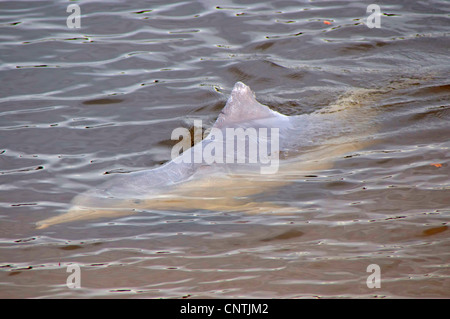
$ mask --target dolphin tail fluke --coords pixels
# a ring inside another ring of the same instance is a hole
[[[50,226],[54,225],[73,221],[103,218],[106,216],[111,217],[119,217],[133,214],[135,211],[131,209],[108,209],[92,208],[88,208],[77,206],[73,206],[68,212],[63,214],[48,218],[49,219],[42,220],[36,223],[36,229],[44,229]]]

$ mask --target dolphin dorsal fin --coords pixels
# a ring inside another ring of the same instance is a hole
[[[220,128],[231,127],[235,126],[234,123],[238,123],[275,116],[283,116],[277,112],[273,111],[267,106],[259,103],[255,98],[253,91],[248,86],[241,82],[237,82],[234,86],[230,96],[215,123],[213,127]]]

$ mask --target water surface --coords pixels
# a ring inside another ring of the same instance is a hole
[[[450,6],[447,1],[342,1],[186,1],[168,3],[164,1],[78,1],[82,13],[80,30],[67,28],[67,1],[1,1],[0,9],[0,298],[159,298],[240,297],[255,298],[366,297],[450,297],[449,243],[450,183],[449,175],[450,63],[449,54]],[[68,223],[37,230],[34,222],[65,212],[74,196],[107,180],[111,176],[155,167],[170,159],[172,129],[191,126],[194,119],[213,124],[236,81],[243,81],[256,92],[258,100],[285,114],[306,114],[335,102],[341,95],[357,87],[377,90],[378,130],[373,134],[374,144],[338,158],[332,168],[306,175],[289,185],[255,196],[255,200],[273,201],[299,208],[295,215],[256,215],[198,210],[185,212],[169,211],[143,211],[131,216]],[[368,29],[366,7],[373,2],[381,5],[381,28]],[[81,268],[81,289],[68,289],[66,266],[77,263]],[[368,289],[366,268],[373,263],[381,268],[381,288]]]

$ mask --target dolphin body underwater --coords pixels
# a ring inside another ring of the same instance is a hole
[[[369,106],[370,96],[377,96],[369,90],[361,89],[339,99],[335,104],[308,114],[289,116],[281,114],[258,102],[250,88],[241,82],[237,82],[210,132],[205,138],[176,157],[162,165],[148,170],[116,175],[99,187],[77,195],[72,201],[70,209],[65,213],[37,222],[35,227],[42,229],[55,224],[87,219],[123,216],[144,210],[169,211],[192,210],[203,210],[252,213],[295,213],[296,207],[282,206],[272,202],[264,202],[252,200],[252,195],[263,193],[270,189],[291,183],[312,172],[329,168],[333,165],[333,160],[349,152],[361,149],[370,144],[370,135],[373,125],[369,124],[369,120],[374,114],[373,107]],[[230,128],[248,133],[233,137],[237,140],[232,147],[224,146],[223,138]],[[213,161],[203,158],[206,153],[212,156]],[[257,155],[252,154],[258,149]]]

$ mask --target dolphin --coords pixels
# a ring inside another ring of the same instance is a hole
[[[190,210],[235,211],[251,213],[295,213],[296,207],[283,206],[270,202],[252,201],[252,195],[266,192],[270,189],[294,182],[300,176],[331,167],[334,159],[349,152],[363,148],[370,144],[370,134],[373,129],[370,124],[370,119],[374,113],[368,102],[370,96],[376,96],[372,90],[360,89],[342,97],[334,104],[308,114],[289,116],[280,113],[257,101],[251,89],[242,82],[236,82],[225,105],[211,129],[202,140],[161,166],[146,170],[124,174],[118,174],[98,187],[77,195],[72,201],[70,209],[65,213],[37,222],[36,226],[39,230],[56,224],[86,219],[120,216],[144,210],[171,211]]]

